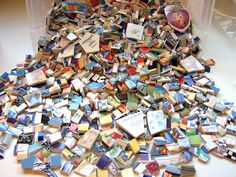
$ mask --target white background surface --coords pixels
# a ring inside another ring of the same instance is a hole
[[[24,60],[26,54],[32,54],[33,52],[31,45],[30,36],[27,21],[24,0],[0,0],[0,73],[8,71],[16,65]],[[209,58],[214,58],[217,64],[212,69],[212,77],[217,82],[217,86],[221,88],[221,95],[226,98],[236,101],[236,46],[232,46],[220,33],[213,28],[209,33],[208,46],[204,53],[204,57]],[[220,159],[211,155],[211,161],[207,164],[202,163],[194,159],[193,164],[194,162],[197,172],[196,177],[236,177],[236,163],[226,160]],[[6,151],[4,160],[0,160],[0,177],[16,177],[32,176],[32,173],[26,173],[21,169],[21,165],[18,163],[13,155],[13,147],[16,142],[12,142],[10,149]],[[76,173],[70,176],[77,176]],[[63,176],[59,173],[60,176]]]

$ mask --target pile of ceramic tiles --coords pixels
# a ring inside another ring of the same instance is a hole
[[[117,1],[90,1],[91,5],[75,2],[57,1],[46,20],[47,26],[47,34],[38,40],[38,51],[35,56],[27,55],[24,63],[18,65],[8,73],[3,73],[0,78],[0,111],[1,119],[0,130],[1,136],[0,157],[4,159],[4,153],[15,136],[18,140],[14,148],[14,154],[24,169],[43,172],[49,176],[57,176],[53,169],[60,169],[60,173],[67,174],[76,173],[81,176],[94,177],[120,176],[125,177],[150,177],[160,175],[164,177],[193,175],[196,171],[193,165],[185,165],[192,160],[193,156],[206,163],[210,160],[210,154],[235,161],[236,155],[230,148],[236,145],[236,113],[232,108],[234,103],[219,100],[216,96],[219,91],[214,82],[207,74],[215,63],[213,59],[205,60],[200,57],[199,38],[193,35],[191,25],[189,12],[181,7],[179,1],[169,4],[163,0],[149,1]]]

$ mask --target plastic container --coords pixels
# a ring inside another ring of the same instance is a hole
[[[216,0],[215,9],[213,17],[213,23],[214,27],[220,31],[224,36],[227,39],[232,43],[234,47],[236,44],[236,0],[226,0],[228,1],[220,0]]]
[[[215,1],[216,0],[181,0],[181,1],[186,9],[187,8],[190,12],[192,17],[192,20],[196,34],[197,35],[202,39],[202,43],[201,44],[202,48],[206,47],[207,43],[207,36],[211,25],[212,17]],[[44,34],[45,30],[46,17],[53,3],[53,0],[26,0],[27,10],[30,29],[33,47],[35,52],[37,51],[37,42],[39,37]]]
[[[214,11],[215,0],[181,0],[182,3],[184,7],[188,9],[190,11],[192,20],[192,23],[194,27],[194,33],[199,36],[202,40],[201,39],[201,44],[202,48],[205,48],[207,45],[208,34],[211,26],[213,13]]]
[[[37,49],[37,42],[40,36],[45,35],[46,17],[47,17],[49,12],[53,5],[54,0],[25,0],[26,2],[27,14],[30,31],[31,39],[33,48],[36,53]]]

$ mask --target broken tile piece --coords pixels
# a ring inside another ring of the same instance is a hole
[[[25,74],[26,80],[29,86],[33,86],[39,84],[44,83],[48,80],[47,79],[44,73],[41,69],[37,69],[39,70],[36,70],[26,74],[26,76]]]
[[[129,145],[131,150],[132,150],[134,154],[138,153],[140,150],[140,148],[137,140],[135,139],[131,139],[133,140],[129,141]]]
[[[134,39],[138,40],[142,40],[144,28],[143,26],[134,24],[132,23],[128,23],[126,31],[126,38]]]
[[[58,155],[54,155],[50,156],[50,166],[53,168],[60,168],[62,163],[62,159],[61,154],[56,154]]]
[[[50,142],[53,144],[57,142],[62,139],[61,132],[57,132],[50,134],[49,137]]]
[[[35,161],[36,163],[37,158],[35,156],[31,156],[21,161],[21,165],[23,169],[33,169],[34,165]]]
[[[180,61],[180,63],[188,73],[202,71],[204,71],[204,67],[202,65],[196,58],[191,55],[191,56],[188,57]]]
[[[151,134],[152,135],[162,132],[164,130],[166,130],[167,126],[167,121],[165,117],[164,119],[164,115],[162,110],[158,111],[149,111],[147,114],[148,127]]]
[[[57,177],[53,169],[60,168],[60,172],[64,175],[69,175],[74,171],[78,176],[97,177],[119,176],[124,177],[156,177],[160,171],[160,167],[165,167],[162,177],[195,175],[196,171],[194,167],[182,165],[196,158],[201,161],[208,162],[212,154],[235,161],[235,152],[229,149],[234,148],[236,139],[236,115],[233,102],[217,97],[219,89],[208,73],[213,62],[205,59],[199,55],[201,51],[199,44],[200,40],[189,26],[191,18],[181,6],[179,2],[161,0],[153,1],[96,1],[77,2],[65,0],[55,2],[48,15],[45,29],[46,35],[39,38],[38,43],[38,50],[34,56],[26,55],[24,62],[18,64],[9,72],[4,72],[0,76],[0,158],[4,158],[4,154],[14,138],[18,139],[14,149],[14,154],[17,160],[21,161],[22,168],[34,171],[43,172],[46,176]],[[187,21],[183,31],[176,30],[179,24],[171,24],[170,20],[178,23]],[[175,16],[182,19],[169,19]],[[169,9],[172,13],[165,13]]]
[[[143,134],[144,134],[144,126],[143,113],[139,112],[136,113],[127,115],[128,116],[122,117],[118,120],[116,122],[122,129],[126,131],[131,135],[136,138]]]
[[[100,36],[95,34],[90,33],[86,33],[80,41],[81,42],[79,42],[82,47],[87,54],[90,53],[94,53],[99,51]]]
[[[37,106],[42,103],[42,100],[41,93],[38,89],[37,91],[30,93],[24,96],[24,99],[26,103],[29,107]]]
[[[121,176],[124,177],[128,177],[126,176],[133,177],[135,176],[132,168],[128,168],[121,170]]]
[[[84,147],[89,150],[91,150],[92,147],[98,137],[100,131],[92,128],[88,130],[84,135],[78,142],[78,144],[82,146],[83,147]]]

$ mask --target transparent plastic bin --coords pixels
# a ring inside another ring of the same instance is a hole
[[[211,26],[212,16],[214,8],[215,0],[181,0],[185,8],[186,8],[190,11],[192,19],[192,22],[195,30],[195,34],[199,36],[202,40],[201,44],[202,48],[205,48],[207,44],[207,38],[210,26]],[[33,48],[36,53],[37,50],[37,42],[39,37],[45,34],[46,17],[48,14],[53,4],[54,0],[26,0],[27,10],[27,14],[29,22],[30,29]]]
[[[218,29],[219,33],[220,31],[226,39],[231,42],[232,46],[236,47],[236,0],[226,0],[228,1],[220,0],[216,0],[215,8],[213,16],[213,23],[212,23],[215,28]]]
[[[202,48],[206,48],[207,44],[208,34],[211,26],[213,13],[214,12],[215,0],[181,0],[183,6],[189,10],[191,14],[192,21],[194,32],[197,36],[199,36],[201,40],[201,44]]]
[[[46,17],[47,17],[50,10],[53,6],[54,0],[25,0],[26,4],[27,14],[30,31],[32,45],[35,52],[37,52],[37,43],[40,36],[44,36],[45,35]]]

